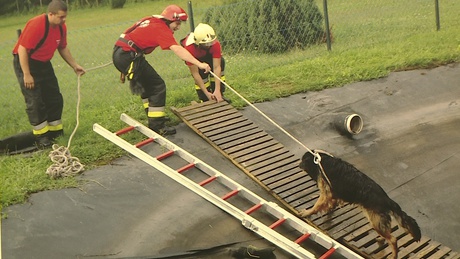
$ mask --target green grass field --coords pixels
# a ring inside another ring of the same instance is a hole
[[[332,87],[340,87],[348,83],[385,77],[391,72],[420,68],[428,68],[460,61],[460,22],[458,18],[459,1],[451,0],[441,2],[441,31],[436,31],[433,3],[419,0],[400,1],[390,0],[378,2],[346,1],[329,1],[329,18],[334,38],[331,52],[327,51],[325,43],[302,50],[293,50],[288,53],[273,55],[242,53],[225,57],[227,61],[226,75],[229,85],[251,102],[260,102],[307,91],[314,91]],[[89,71],[81,80],[80,125],[69,150],[86,165],[87,170],[107,163],[126,153],[91,131],[96,122],[111,130],[116,130],[124,126],[118,119],[123,112],[141,121],[145,121],[139,98],[130,94],[127,86],[118,83],[118,75],[113,65]],[[111,61],[111,48],[119,33],[141,17],[160,12],[169,1],[145,1],[137,4],[129,3],[122,9],[112,10],[108,7],[70,11],[67,23],[69,30],[69,47],[78,62],[88,69],[104,65]],[[44,190],[76,187],[84,183],[76,177],[53,180],[44,173],[51,164],[47,150],[25,155],[0,156],[0,201],[2,207],[24,202],[30,194]],[[24,109],[24,103],[11,64],[11,52],[17,36],[16,30],[23,27],[26,21],[36,14],[0,18],[0,71],[2,95],[0,99],[0,138],[30,130]],[[156,50],[148,58],[168,85],[167,106],[184,107],[196,98],[188,71],[184,64],[169,51]],[[64,118],[66,135],[57,143],[66,147],[70,134],[76,125],[77,77],[58,56],[53,62],[65,101]],[[196,24],[207,6],[215,5],[216,1],[206,0],[193,5]],[[235,107],[244,107],[244,101],[229,93]],[[189,29],[187,24],[175,38],[180,39]],[[186,8],[186,1],[175,2]],[[170,113],[174,124],[179,120]],[[323,1],[318,1],[321,11]]]

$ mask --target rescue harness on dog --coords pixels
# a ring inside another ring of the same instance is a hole
[[[322,150],[315,150],[315,152],[310,152],[313,154],[314,158],[314,163],[317,164],[320,169],[321,174],[322,174],[330,188],[332,189],[332,185],[321,163],[321,155],[318,153],[322,153],[330,156],[333,157],[331,154]]]

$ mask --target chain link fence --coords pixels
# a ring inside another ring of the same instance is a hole
[[[227,64],[226,74],[230,85],[242,74],[293,63],[303,60],[327,55],[330,51],[338,53],[385,44],[390,45],[395,42],[404,42],[408,44],[437,30],[437,25],[442,29],[460,27],[459,15],[460,5],[458,0],[425,0],[343,1],[335,0],[323,1],[245,0],[234,0],[218,6],[193,6],[193,19],[174,35],[178,41],[190,30],[188,26],[208,21],[215,29],[222,44]],[[68,36],[69,48],[79,64],[90,70],[81,79],[81,109],[86,110],[81,114],[83,122],[87,113],[105,120],[117,120],[121,112],[142,113],[139,97],[131,95],[127,85],[120,85],[119,75],[115,68],[110,64],[113,45],[120,33],[136,21],[130,20],[84,29],[75,30],[69,28]],[[12,66],[11,51],[16,43],[16,38],[1,38],[0,43],[0,89],[2,93],[0,97],[0,131],[8,135],[30,129],[25,112],[25,105]],[[186,66],[170,52],[157,50],[146,58],[166,81],[168,90],[168,104],[186,103],[196,98],[192,79]],[[65,103],[64,120],[72,120],[76,114],[75,107],[77,100],[77,77],[64,61],[59,57],[53,59],[54,68],[59,80]],[[436,3],[439,3],[440,25],[436,23]],[[280,12],[277,19],[272,18],[273,12]],[[304,8],[313,8],[318,10],[312,13]],[[296,6],[290,4],[298,1],[304,4]],[[296,17],[306,17],[307,22]],[[325,25],[329,25],[330,35]],[[263,48],[270,44],[269,50]],[[297,37],[306,35],[306,39]],[[68,133],[73,126],[69,125]]]

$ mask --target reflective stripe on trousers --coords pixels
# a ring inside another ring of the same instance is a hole
[[[136,82],[140,84],[144,90],[141,94],[144,109],[147,109],[147,113],[148,117],[165,117],[166,91],[166,85],[164,81],[152,66],[151,66],[144,57],[139,65],[138,72],[135,76]],[[115,46],[113,54],[113,63],[120,72],[125,73],[125,70],[129,65],[131,54],[122,50]]]
[[[19,61],[19,55],[14,55],[13,63],[16,76],[26,103],[26,111],[30,123],[34,128],[40,125],[44,122],[51,121],[60,121],[61,119],[63,107],[63,98],[59,88],[58,82],[54,72],[54,70],[50,61],[46,62],[42,62],[30,59],[29,60],[29,65],[31,73],[34,79],[34,83],[35,87],[32,89],[25,88],[24,83],[24,76]],[[43,127],[36,131],[43,131]]]
[[[50,122],[46,121],[45,121],[37,125],[33,126],[33,134],[36,135],[40,135],[45,134],[48,132],[54,132],[58,131],[63,130],[63,125],[61,120],[58,120]]]
[[[214,86],[215,81],[219,79],[215,79],[212,75],[209,81],[209,78],[202,78],[203,80],[204,86],[207,88],[211,86],[212,83]],[[225,82],[225,75],[221,75],[220,79]],[[195,85],[195,89],[197,90],[201,90],[201,89],[196,83]]]

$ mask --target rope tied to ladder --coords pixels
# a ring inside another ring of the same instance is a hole
[[[68,142],[67,147],[56,145],[58,144],[53,144],[52,149],[48,155],[53,163],[46,171],[46,172],[52,179],[56,179],[62,177],[74,176],[84,171],[84,166],[77,157],[72,156],[70,152],[70,148],[71,142],[79,126],[79,117],[81,97],[80,92],[80,87],[81,85],[80,80],[81,76],[80,73],[77,77],[77,95],[76,118],[76,125],[74,129],[69,138]],[[113,63],[109,61],[109,63],[99,66],[91,68],[86,70],[86,72],[100,68],[103,68]]]

